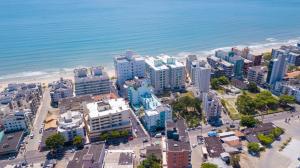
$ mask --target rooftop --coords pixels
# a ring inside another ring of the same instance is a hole
[[[151,67],[153,69],[158,71],[163,70],[168,70],[169,68],[164,64],[162,60],[157,57],[146,57],[145,61],[147,65]]]
[[[58,128],[59,131],[66,130],[79,127],[83,127],[84,126],[83,121],[83,114],[81,112],[75,111],[68,111],[68,112],[61,114],[58,123],[59,127]]]
[[[247,128],[244,130],[244,134],[248,135],[249,134],[253,134],[264,133],[268,132],[272,130],[276,127],[273,123],[262,123],[264,124],[260,124],[253,128]]]
[[[117,57],[115,57],[115,62],[121,63],[123,62],[138,61],[143,61],[144,59],[144,58],[132,51],[126,51],[125,53]]]
[[[4,136],[0,144],[0,154],[4,155],[6,154],[15,153],[13,152],[18,151],[18,148],[21,142],[22,138],[24,134],[24,132],[23,131],[19,131],[17,132],[16,132],[4,134]]]
[[[220,157],[220,154],[226,151],[224,149],[223,147],[219,137],[204,137],[205,146],[206,146],[208,152],[210,157],[214,158],[215,157]]]
[[[172,131],[176,130],[175,134],[178,134],[178,140],[177,140],[173,138],[169,138],[168,136],[167,143],[167,150],[170,151],[191,151],[191,149],[188,134],[186,130],[186,125],[184,122],[184,120],[179,120],[176,122],[167,122],[166,128],[167,126],[167,131]]]
[[[101,162],[103,160],[100,160],[101,154],[104,150],[105,146],[105,144],[100,143],[98,144],[92,144],[87,148],[85,148],[76,152],[72,160],[68,163],[67,168],[83,168],[83,160],[88,160],[92,162],[92,165],[90,165],[94,168],[98,167],[102,167]]]
[[[108,150],[106,153],[106,155],[104,161],[104,168],[133,168],[134,159],[133,154],[135,153],[131,150]]]
[[[118,113],[124,111],[129,110],[129,106],[128,106],[123,98],[119,98],[115,99],[111,99],[107,101],[100,103],[102,102],[95,102],[86,104],[86,106],[88,110],[89,116],[92,118],[101,116],[105,116],[111,114]],[[105,109],[103,109],[103,106],[100,105],[104,103],[105,103]]]

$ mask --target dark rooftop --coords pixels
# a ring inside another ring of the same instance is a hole
[[[260,124],[255,127],[251,128],[246,128],[243,132],[245,133],[243,134],[249,135],[247,134],[252,134],[265,133],[263,134],[268,133],[276,127],[273,123],[262,123],[264,124]]]
[[[257,135],[250,134],[246,136],[246,140],[249,142],[251,142],[260,143],[260,142],[256,136]]]
[[[23,131],[19,131],[17,132],[9,133],[5,134],[0,144],[0,154],[3,155],[15,153],[17,152],[21,142],[22,138],[24,134],[24,132]]]
[[[219,137],[204,137],[205,146],[206,146],[208,154],[209,154],[209,156],[214,158],[215,157],[220,157],[220,154],[226,151],[224,149],[223,147]]]
[[[167,122],[167,132],[170,132],[166,134],[168,134],[171,132],[177,136],[178,140],[175,138],[168,137],[167,142],[167,150],[170,151],[191,151],[189,139],[188,135],[186,131],[186,125],[184,122],[184,120],[179,120],[176,122]]]
[[[103,162],[101,161],[99,162],[100,157],[105,147],[105,144],[91,144],[88,149],[86,148],[83,149],[76,152],[73,158],[73,160],[68,163],[67,168],[82,168],[83,166],[83,160],[90,160],[94,163],[92,163],[92,168],[101,167],[102,167],[101,163]]]
[[[121,165],[131,165],[133,161],[133,155],[130,153],[120,153],[119,161],[118,164]]]

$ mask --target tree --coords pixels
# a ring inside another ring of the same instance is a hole
[[[239,154],[235,154],[231,156],[230,162],[233,168],[240,168],[241,167],[239,163],[240,161],[240,155]]]
[[[294,104],[295,102],[295,98],[292,96],[286,95],[282,95],[280,96],[279,97],[279,103],[283,106],[287,106],[287,104]]]
[[[65,141],[65,137],[61,134],[59,133],[55,133],[57,134],[54,134],[48,137],[45,142],[47,148],[51,150],[56,150],[60,147],[64,145]]]
[[[267,61],[270,61],[272,59],[272,55],[271,52],[267,52],[263,54],[263,59]]]
[[[210,163],[202,163],[201,166],[201,168],[218,168],[218,166],[214,164]]]
[[[248,86],[248,88],[249,92],[253,93],[257,93],[261,90],[257,87],[257,84],[253,82],[250,82]]]
[[[274,140],[274,136],[272,135],[267,135],[267,136],[263,134],[258,134],[258,136],[257,136],[259,140],[261,143],[262,144],[266,146],[270,146],[272,144]]]
[[[110,139],[109,138],[109,133],[105,132],[104,132],[100,134],[100,140],[103,141]]]
[[[240,121],[240,125],[248,127],[254,127],[258,122],[259,121],[252,116],[246,115],[247,116],[242,116]]]
[[[274,138],[277,138],[284,133],[284,130],[281,128],[277,127],[275,128],[271,131],[271,135],[272,134]]]
[[[254,142],[249,142],[251,143],[248,143],[247,147],[249,152],[258,153],[260,152],[260,148],[259,144]]]
[[[215,78],[211,80],[211,85],[212,89],[217,90],[220,88],[220,84],[217,78]]]
[[[74,145],[78,148],[82,147],[83,145],[83,138],[82,137],[77,135],[77,137],[76,135],[73,139],[73,145]]]
[[[278,100],[274,97],[270,91],[263,91],[259,93],[258,93],[255,98],[256,106],[256,108],[260,110],[261,111],[266,111],[266,108],[270,108],[273,109],[271,108],[275,109],[273,108],[278,104]]]
[[[242,95],[238,96],[236,103],[237,109],[241,114],[248,115],[252,115],[256,113],[255,108],[256,106],[254,101],[253,98],[244,93]]]
[[[153,155],[151,155],[149,156],[144,160],[142,162],[138,167],[139,168],[160,168],[162,167],[160,162],[162,162]]]
[[[298,67],[294,65],[289,65],[288,68],[288,72],[292,72],[293,71],[298,70]]]
[[[230,82],[228,78],[224,76],[222,76],[218,78],[220,85],[228,85]]]
[[[222,76],[218,78],[213,78],[211,81],[211,85],[212,89],[216,90],[220,88],[220,85],[228,85],[230,82],[228,78],[224,76]]]

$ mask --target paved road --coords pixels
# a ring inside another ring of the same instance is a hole
[[[137,117],[132,110],[130,113],[130,117],[132,124],[132,128],[137,139],[138,138],[145,138],[149,137],[148,133],[147,132],[143,127],[141,123]]]
[[[42,128],[42,124],[46,117],[48,112],[50,109],[50,102],[51,102],[49,90],[47,87],[44,91],[43,98],[41,104],[35,117],[35,120],[33,124],[33,130],[30,131],[34,134],[34,138],[28,140],[28,144],[26,146],[26,150],[29,151],[38,150],[39,142],[41,140],[42,134],[39,133],[40,128]]]

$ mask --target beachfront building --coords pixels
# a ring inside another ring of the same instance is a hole
[[[101,133],[106,132],[110,132],[114,130],[127,130],[131,132],[132,130],[132,125],[130,120],[130,116],[131,110],[123,98],[116,98],[118,99],[113,99],[102,101],[97,102],[87,103],[85,107],[85,113],[88,115],[85,117],[85,121],[87,126],[87,132],[90,139],[92,141],[98,140],[100,137]]]
[[[68,142],[72,141],[75,136],[81,136],[83,139],[85,136],[85,132],[84,128],[83,115],[81,112],[75,111],[68,111],[65,113],[61,114],[59,119],[58,122],[58,126],[57,131],[63,135],[65,137],[66,141],[67,142]]]
[[[140,85],[135,85],[128,88],[128,100],[131,106],[138,113],[142,110],[143,110],[143,114],[142,119],[146,129],[151,132],[156,130],[165,128],[165,121],[171,121],[172,119],[172,113],[171,109],[169,105],[162,104],[159,100],[152,92],[152,90],[150,86],[147,81],[143,81],[145,82],[138,84]]]
[[[61,99],[69,97],[73,97],[73,85],[72,80],[65,79],[61,78],[61,79],[50,84],[49,85],[50,89],[51,103],[58,104],[58,103]]]
[[[286,60],[289,65],[300,66],[300,49],[298,47],[292,46],[283,46],[279,49],[272,49],[272,58],[277,58],[281,55],[285,55],[287,60]]]
[[[261,85],[265,82],[264,79],[265,71],[264,67],[260,66],[252,66],[254,67],[250,67],[248,71],[247,78],[249,82],[253,82],[257,84],[257,85]]]
[[[125,54],[114,58],[115,74],[115,75],[117,79],[117,84],[120,88],[123,85],[126,80],[132,80],[134,77],[143,78],[145,77],[145,62],[144,58],[139,55],[138,55],[131,51],[127,51]]]
[[[97,95],[110,93],[110,89],[111,85],[110,80],[107,74],[103,69],[105,69],[104,68],[100,66],[98,67],[87,68],[75,69],[74,71],[75,91],[76,96],[87,95]]]
[[[187,129],[186,125],[183,120],[179,120],[176,122],[167,122],[166,124],[167,128],[166,129],[166,133],[167,137],[166,142],[163,142],[163,146],[164,150],[162,151],[166,151],[166,162],[167,168],[189,168],[192,166],[191,163],[191,152],[192,152],[188,134],[186,130]]]
[[[273,92],[274,93],[278,95],[289,95],[294,97],[296,101],[296,102],[300,103],[300,81],[296,79],[291,79],[287,81],[280,81],[276,82]]]
[[[149,79],[145,78],[142,78],[134,77],[134,79],[130,80],[126,80],[124,84],[121,86],[120,91],[122,97],[129,100],[129,102],[132,102],[132,97],[131,95],[137,94],[137,93],[142,91],[144,89],[151,89]]]
[[[146,72],[155,93],[162,93],[167,90],[181,90],[185,89],[185,77],[186,79],[185,70],[185,66],[174,58],[167,55],[159,55],[161,56],[153,57],[147,57],[145,61],[146,63]]]
[[[210,84],[211,72],[211,68],[207,62],[203,60],[198,60],[200,61],[196,61],[192,62],[194,63],[192,67],[191,68],[194,84],[198,92],[198,94],[201,98],[203,94],[203,93],[207,93],[209,90]]]
[[[36,113],[39,107],[42,94],[42,88],[40,83],[32,83],[28,84],[22,83],[18,84],[12,83],[13,84],[8,84],[8,85],[0,94],[0,104],[7,104],[9,105],[11,110],[13,111],[17,111],[25,109],[30,109],[30,111],[34,114]]]
[[[277,81],[281,81],[283,79],[287,69],[287,65],[286,56],[285,54],[280,54],[282,55],[278,55],[277,58],[272,59],[269,64],[268,66],[267,83],[271,85],[274,85]]]
[[[28,116],[29,112],[30,113],[32,112],[28,109],[26,110],[14,111],[7,114],[2,120],[5,132],[13,132],[22,130],[26,131],[30,122]]]
[[[217,95],[216,93],[212,92],[207,92],[209,93],[204,93],[203,98],[203,102],[202,100],[203,106],[203,110],[205,114],[206,118],[208,122],[214,125],[218,125],[220,122],[221,115],[222,111],[222,105],[220,99]]]
[[[197,56],[195,55],[188,55],[186,58],[186,65],[185,63],[186,69],[186,73],[189,75],[190,79],[192,75],[191,74],[191,69],[193,61],[196,61],[197,60]]]
[[[225,76],[229,78],[231,78],[233,75],[233,69],[234,65],[231,63],[214,56],[210,56],[206,58],[208,59],[207,60],[210,66],[215,69],[219,69],[221,71],[219,72],[224,72]]]

